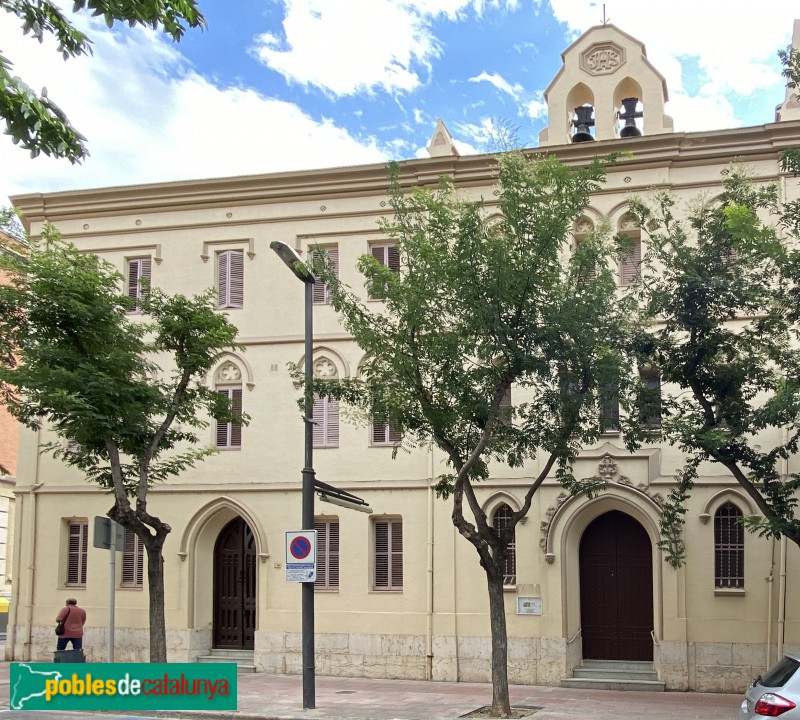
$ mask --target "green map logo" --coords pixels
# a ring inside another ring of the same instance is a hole
[[[53,710],[76,711],[109,710],[237,710],[237,666],[233,663],[165,663],[161,664],[139,663],[56,664],[52,663],[11,663],[9,696],[11,710]]]

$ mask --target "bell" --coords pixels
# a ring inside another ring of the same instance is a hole
[[[635,110],[639,98],[631,97],[622,100],[623,112],[618,113],[618,119],[626,121],[624,126],[619,133],[620,138],[637,137],[642,136],[642,132],[636,125],[635,119],[643,117],[643,112]]]
[[[590,105],[583,105],[573,109],[578,119],[572,120],[572,123],[576,130],[572,137],[571,141],[574,143],[593,141],[595,139],[590,133],[589,128],[595,124],[595,120],[591,118],[594,108]]]

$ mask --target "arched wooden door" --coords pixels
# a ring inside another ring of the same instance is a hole
[[[217,540],[214,552],[214,580],[213,643],[215,648],[242,649],[252,649],[254,645],[254,636],[256,620],[256,553],[253,533],[243,518],[236,518],[224,527]]]
[[[584,658],[614,660],[653,660],[653,646],[651,634],[653,626],[652,546],[647,532],[634,518],[620,511],[610,511],[596,518],[586,529],[581,540],[579,553],[580,573],[581,626]]]

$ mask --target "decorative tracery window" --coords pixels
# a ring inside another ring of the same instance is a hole
[[[236,412],[242,413],[242,374],[240,369],[234,362],[226,361],[217,369],[215,376],[215,387],[216,391],[226,396]],[[229,422],[217,422],[215,437],[216,448],[237,449],[242,446],[242,428],[241,424]]]
[[[716,512],[714,518],[715,546],[715,587],[721,589],[744,589],[744,527],[741,522],[743,515],[737,506],[730,502],[726,502]]]

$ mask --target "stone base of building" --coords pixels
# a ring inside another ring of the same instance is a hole
[[[432,657],[427,656],[425,635],[410,635],[338,633],[316,635],[316,674],[328,676],[474,682],[490,682],[491,643],[488,637],[435,636],[432,642]],[[756,676],[764,672],[767,660],[765,646],[761,644],[715,643],[679,643],[662,641],[654,649],[654,665],[667,690],[730,693],[742,693]],[[562,638],[508,638],[508,678],[513,685],[556,685],[582,663],[580,638],[571,643]],[[256,632],[254,662],[259,671],[282,674],[301,674],[301,633]],[[17,626],[6,647],[6,659],[16,661],[52,662],[56,639],[51,626],[34,626],[29,651],[22,634],[23,627]],[[192,662],[210,652],[212,643],[211,629],[201,630],[171,630],[167,632],[169,662]],[[145,629],[117,628],[115,632],[115,662],[149,662],[149,631]],[[87,662],[107,662],[107,631],[103,628],[87,628],[84,640]],[[800,652],[800,646],[787,646],[786,651]],[[776,660],[774,646],[769,661]]]

